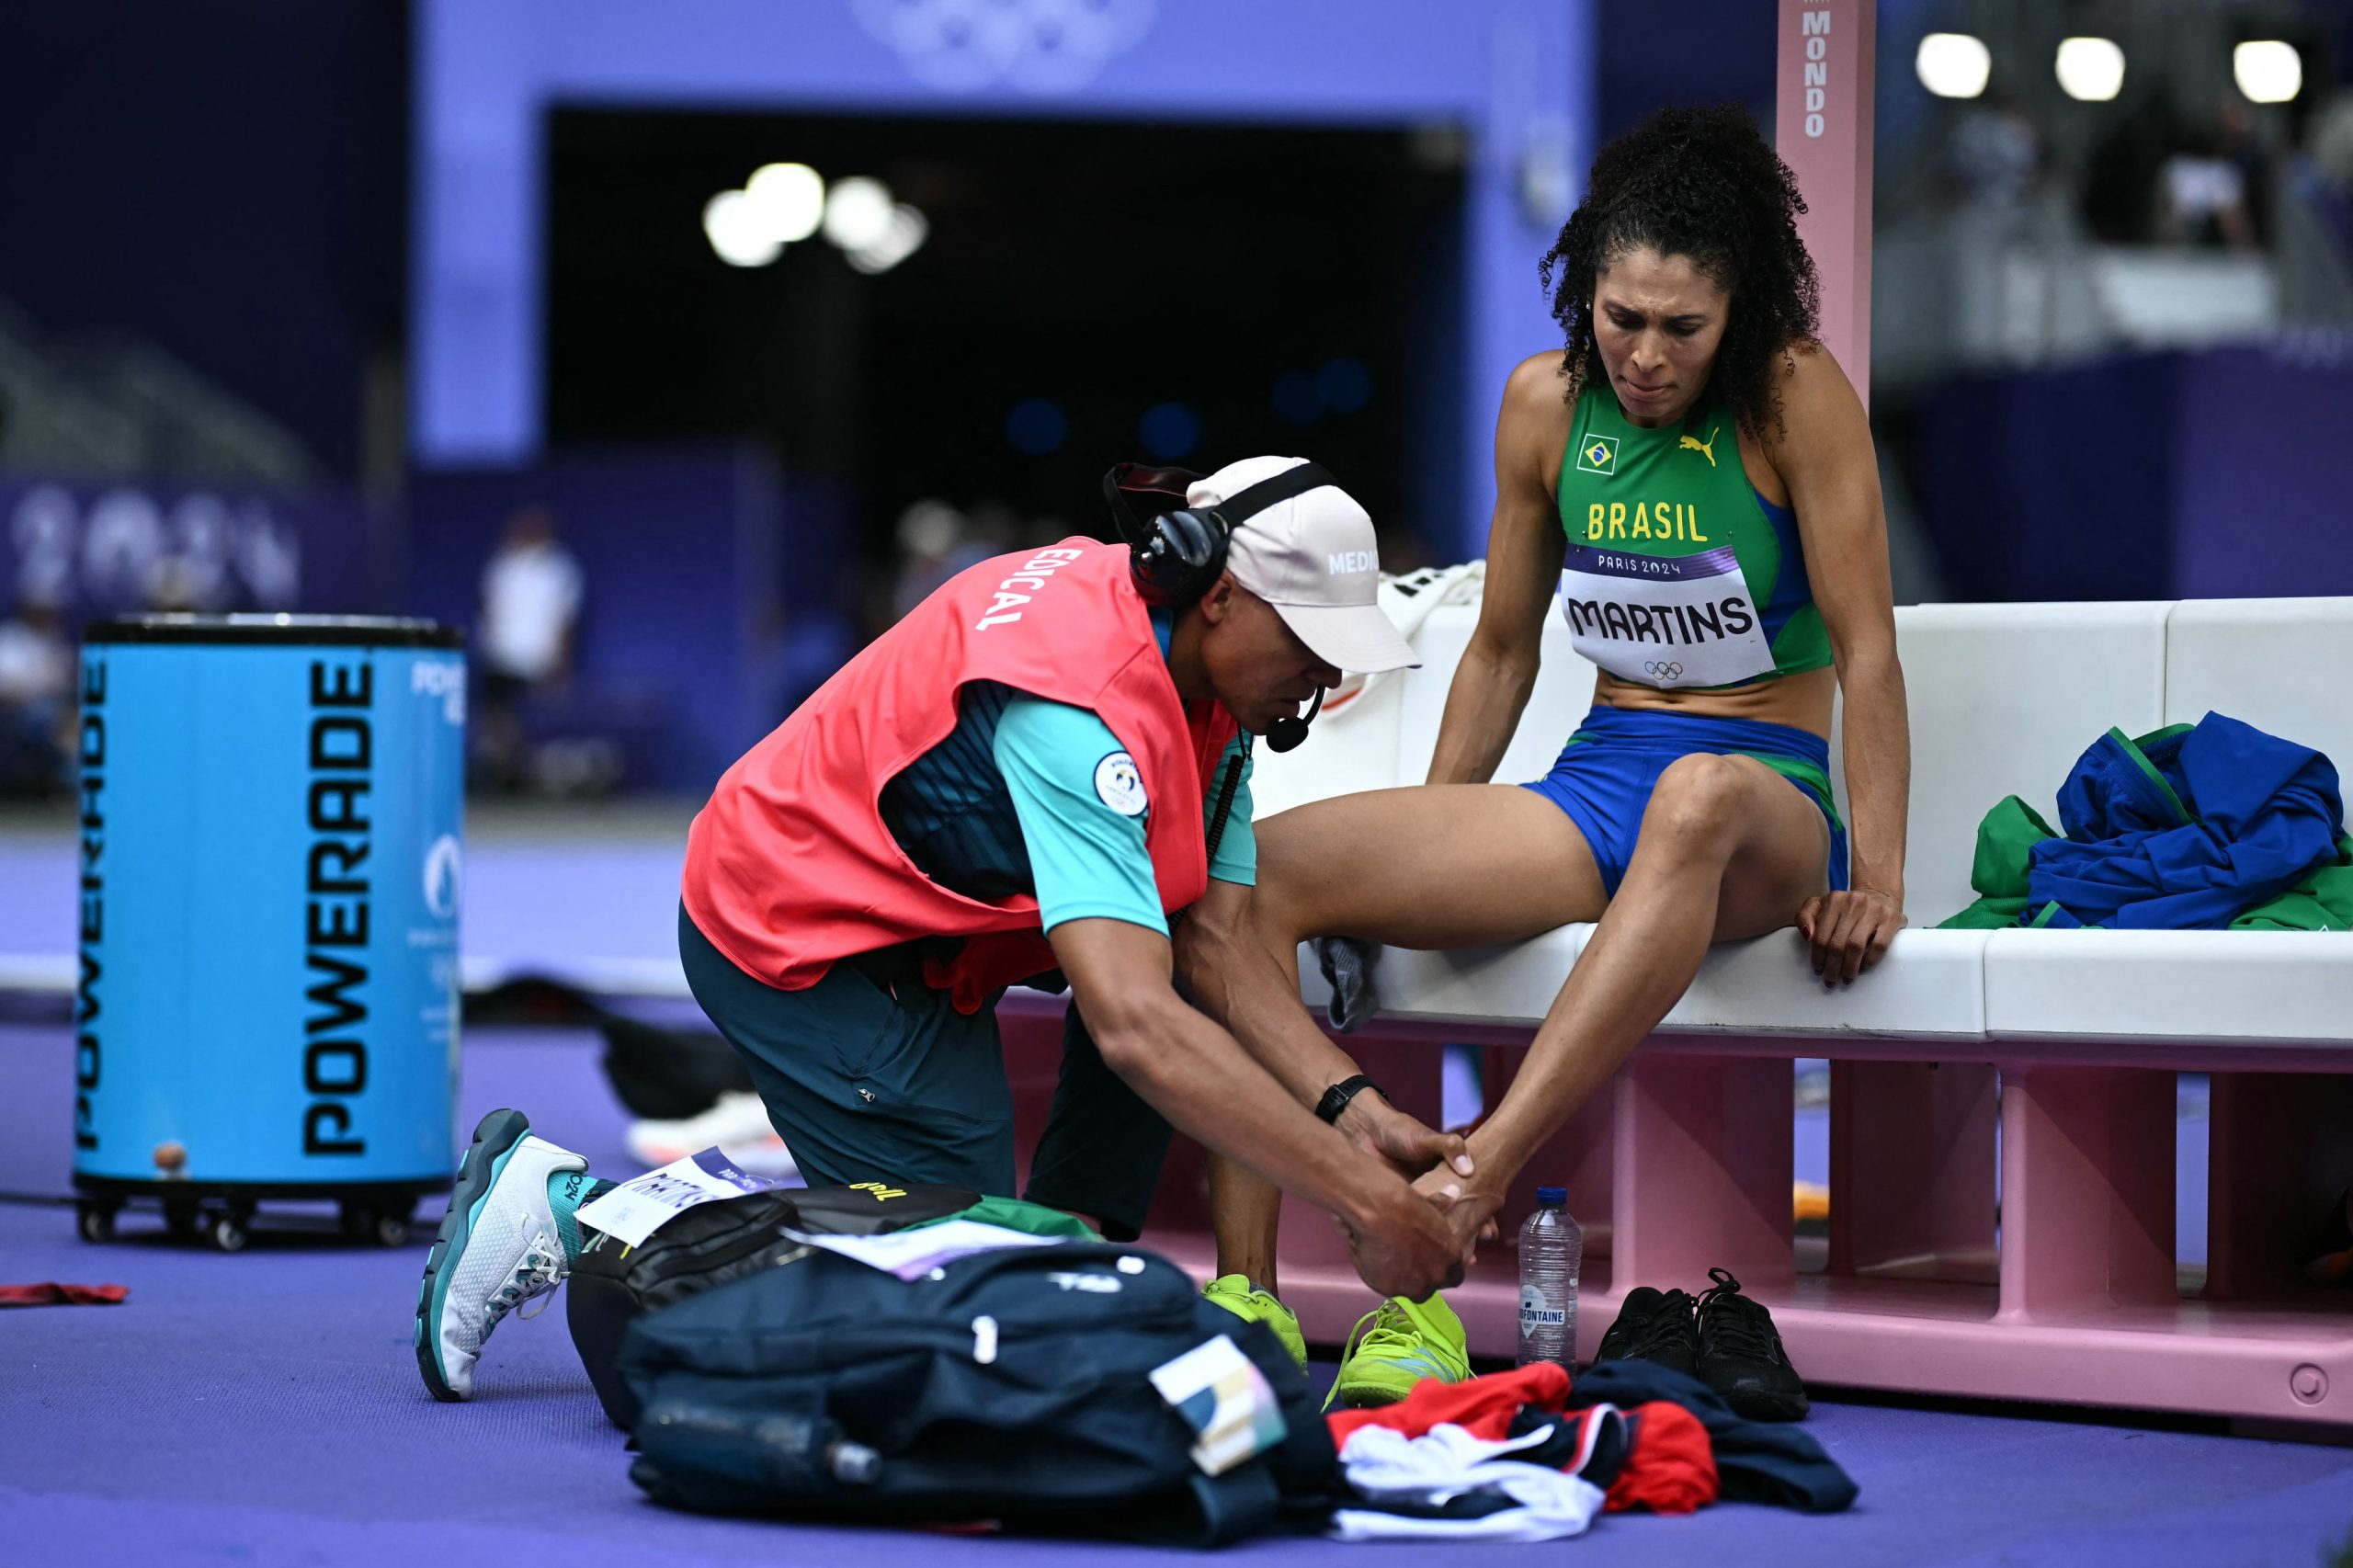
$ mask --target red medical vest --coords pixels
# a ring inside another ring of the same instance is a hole
[[[1145,837],[1164,912],[1196,901],[1207,887],[1203,795],[1237,724],[1220,703],[1186,710],[1158,645],[1147,609],[1129,582],[1129,548],[1074,537],[1047,549],[996,557],[960,574],[848,663],[792,715],[729,769],[690,829],[682,890],[686,910],[706,937],[747,974],[785,991],[812,986],[840,959],[925,937],[964,938],[953,959],[926,963],[926,983],[951,991],[960,1011],[976,1012],[992,992],[1054,967],[1032,896],[988,903],[945,889],[915,869],[881,818],[879,799],[885,784],[953,731],[962,685],[983,679],[1095,711],[1133,758],[1150,802]]]

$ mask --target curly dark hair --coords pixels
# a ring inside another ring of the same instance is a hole
[[[1569,401],[1604,376],[1593,333],[1592,304],[1597,273],[1638,247],[1687,257],[1731,297],[1729,318],[1711,371],[1709,392],[1755,439],[1784,429],[1776,365],[1818,332],[1819,287],[1813,263],[1796,232],[1796,216],[1808,210],[1793,177],[1737,103],[1708,108],[1666,108],[1600,150],[1592,165],[1585,195],[1540,267],[1540,276],[1567,336],[1564,368]]]

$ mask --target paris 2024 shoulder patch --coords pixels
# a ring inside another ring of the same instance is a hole
[[[1099,799],[1113,811],[1123,816],[1133,817],[1142,815],[1147,808],[1147,797],[1139,769],[1129,753],[1123,750],[1108,754],[1097,762],[1094,774],[1094,785]]]

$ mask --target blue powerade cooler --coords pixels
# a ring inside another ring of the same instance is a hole
[[[127,1198],[159,1199],[173,1233],[237,1251],[258,1202],[273,1199],[338,1199],[347,1234],[399,1245],[418,1197],[451,1187],[460,993],[459,951],[465,680],[460,634],[423,620],[256,615],[155,617],[98,623],[85,634],[81,667],[75,1180],[84,1237],[107,1240]]]

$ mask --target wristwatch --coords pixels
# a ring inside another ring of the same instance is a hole
[[[1370,1089],[1380,1095],[1386,1102],[1390,1097],[1370,1077],[1358,1074],[1328,1087],[1315,1108],[1315,1115],[1325,1123],[1334,1124],[1355,1096],[1363,1090]]]

